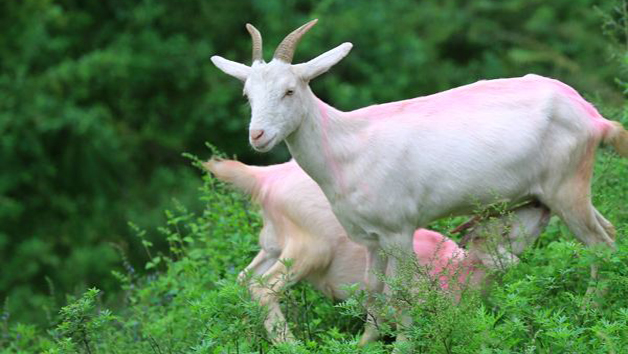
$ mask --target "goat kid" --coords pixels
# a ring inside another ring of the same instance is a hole
[[[535,75],[513,78],[482,81],[428,96],[367,107],[349,112],[342,112],[323,102],[312,93],[309,82],[328,70],[346,56],[352,47],[352,43],[345,43],[305,63],[291,65],[296,46],[304,34],[315,24],[316,19],[294,30],[277,47],[273,60],[267,63],[263,59],[261,34],[248,23],[247,28],[253,39],[253,64],[249,66],[215,56],[210,59],[222,71],[244,82],[244,92],[252,106],[248,140],[255,150],[265,153],[284,140],[291,154],[304,171],[319,185],[330,202],[333,211],[351,239],[367,247],[366,288],[372,293],[382,292],[385,284],[375,275],[395,266],[396,260],[385,256],[380,249],[411,249],[414,231],[437,219],[451,215],[470,214],[480,206],[500,202],[517,203],[534,199],[547,206],[562,219],[579,240],[588,246],[603,244],[614,248],[615,228],[592,205],[590,187],[595,151],[600,142],[611,143],[622,156],[628,157],[628,132],[619,123],[606,120],[572,88],[559,81]],[[362,343],[366,343],[376,329],[368,325]],[[592,266],[592,276],[596,277],[597,269]]]
[[[366,266],[366,248],[350,240],[332,212],[328,201],[318,186],[294,161],[266,167],[248,166],[237,161],[213,159],[203,164],[215,177],[234,186],[248,195],[261,206],[263,225],[259,238],[261,249],[250,264],[238,276],[242,281],[249,273],[264,278],[264,285],[254,281],[248,284],[252,294],[259,302],[269,308],[269,315],[264,325],[275,341],[294,340],[279,305],[277,295],[282,288],[303,280],[307,281],[329,298],[343,300],[347,298],[346,285],[359,284],[364,288],[364,274]],[[419,266],[444,290],[451,290],[455,299],[462,286],[483,284],[486,273],[483,261],[492,269],[508,266],[517,261],[515,257],[537,238],[549,219],[549,212],[545,207],[526,206],[516,210],[512,216],[504,216],[487,223],[481,223],[466,237],[472,239],[471,251],[467,252],[450,239],[436,232],[424,229],[414,232],[413,247]],[[488,233],[498,235],[500,242],[495,243],[495,251],[486,249]],[[288,268],[283,260],[291,259],[292,265]]]

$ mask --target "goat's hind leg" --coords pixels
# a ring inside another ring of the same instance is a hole
[[[614,228],[592,205],[588,196],[582,196],[582,198],[577,198],[569,197],[554,203],[550,206],[555,213],[566,223],[568,227],[580,241],[589,247],[599,244],[605,244],[611,248],[615,248],[614,237]]]
[[[617,248],[614,242],[614,227],[592,206],[588,185],[577,179],[562,186],[552,199],[546,201],[547,205],[562,219],[578,239],[588,247],[592,247],[598,244],[603,244],[613,249]],[[598,274],[598,268],[596,264],[591,264],[591,280],[596,281]],[[586,293],[587,297],[593,294],[595,286],[590,284]]]
[[[597,220],[604,229],[609,237],[614,241],[616,240],[616,230],[615,228],[598,210],[594,208],[595,213],[596,217]]]
[[[616,239],[616,229],[598,210],[593,207],[595,214],[596,219],[598,222],[606,232],[607,236],[614,242]],[[591,266],[591,279],[596,280],[598,276],[598,268],[596,263]],[[595,288],[591,285],[587,290],[586,297],[589,298],[593,295]],[[597,296],[601,296],[607,292],[608,288],[604,288],[596,292]],[[616,245],[614,243],[610,244],[610,248],[616,249]]]

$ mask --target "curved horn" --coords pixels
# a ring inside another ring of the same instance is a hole
[[[298,43],[303,35],[313,26],[317,23],[318,19],[314,19],[298,28],[289,34],[279,45],[276,50],[274,54],[274,58],[281,60],[287,63],[291,63],[293,58],[294,52]]]
[[[247,31],[250,33],[252,40],[252,62],[259,61],[263,61],[262,48],[262,38],[260,32],[251,24],[247,23],[246,26]]]

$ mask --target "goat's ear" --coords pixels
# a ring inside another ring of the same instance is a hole
[[[238,79],[244,82],[247,78],[251,70],[249,66],[243,64],[228,60],[219,56],[212,56],[211,59],[215,66],[225,73]]]
[[[346,42],[333,49],[328,51],[305,63],[294,65],[299,75],[304,79],[308,81],[324,73],[346,56],[352,48],[353,44]]]

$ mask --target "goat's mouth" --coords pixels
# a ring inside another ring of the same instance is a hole
[[[257,151],[262,152],[267,152],[272,149],[273,146],[274,148],[274,142],[277,136],[278,135],[275,135],[271,137],[271,138],[260,144],[256,144],[252,142],[251,143],[252,147]]]

